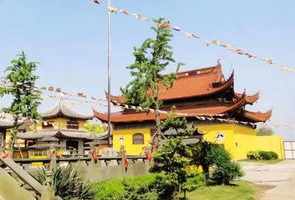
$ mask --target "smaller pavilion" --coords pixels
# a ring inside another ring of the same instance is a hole
[[[62,156],[81,155],[79,156],[87,155],[90,148],[89,145],[90,142],[103,140],[107,138],[107,134],[99,134],[91,133],[87,132],[84,128],[85,123],[93,118],[92,114],[87,115],[73,110],[72,106],[67,102],[62,99],[60,99],[58,103],[50,110],[41,114],[42,120],[33,127],[34,131],[21,133],[17,134],[19,139],[25,140],[25,149],[27,149],[30,158],[48,157],[50,148],[54,148],[57,149],[58,155]]]

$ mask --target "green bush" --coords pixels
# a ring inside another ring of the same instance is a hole
[[[231,161],[231,157],[228,151],[225,150],[223,146],[222,146],[205,141],[202,141],[195,145],[192,150],[193,154],[193,163],[201,166],[203,170],[205,177],[205,181],[208,185],[212,180],[214,184],[230,184],[230,181],[238,177],[242,176],[242,172],[238,164]],[[212,174],[210,169],[214,169]]]
[[[262,159],[263,160],[273,160],[278,159],[278,157],[277,153],[270,151],[261,151],[259,152]]]
[[[248,159],[253,160],[274,160],[278,159],[278,154],[272,151],[250,151],[249,153],[248,151],[247,157]]]
[[[229,185],[230,183],[230,181],[234,180],[234,179],[242,176],[243,174],[241,170],[240,165],[234,162],[230,161],[226,162],[221,165],[217,166],[216,167],[213,172],[211,179],[215,184],[222,184]]]
[[[251,160],[261,160],[261,159],[260,155],[258,151],[251,151],[247,153],[247,158]]]

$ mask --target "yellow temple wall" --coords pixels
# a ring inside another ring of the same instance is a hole
[[[127,155],[143,155],[144,151],[144,148],[148,146],[150,143],[152,138],[151,137],[151,131],[149,127],[145,127],[141,128],[127,128],[115,130],[113,132],[113,147],[115,151],[120,152],[121,147],[122,143],[121,145],[122,142],[125,148],[125,150]],[[133,144],[133,135],[137,133],[142,133],[144,136],[144,144]],[[123,138],[123,142],[122,141],[122,137]]]
[[[283,138],[277,135],[269,136],[256,136],[256,130],[250,127],[236,124],[216,123],[198,123],[197,127],[207,141],[224,145],[225,149],[229,152],[234,160],[240,160],[247,159],[247,153],[250,151],[260,150],[269,151],[273,151],[278,154],[280,159],[284,159]],[[115,151],[120,151],[121,145],[120,138],[124,138],[124,144],[127,155],[139,155],[143,154],[144,147],[148,146],[151,141],[151,134],[150,127],[144,127],[142,128],[124,128],[113,131],[113,147]],[[144,145],[132,144],[132,136],[136,133],[144,133]],[[223,139],[217,139],[217,135],[223,135]]]
[[[273,151],[278,154],[280,159],[284,159],[283,138],[277,135],[267,136],[257,136],[255,129],[249,128],[251,127],[235,124],[201,124],[197,126],[202,133],[204,134],[204,138],[208,141],[223,144],[226,150],[228,150],[232,156],[233,160],[240,160],[247,159],[247,153],[250,151],[260,150],[269,151]],[[218,140],[216,136],[222,134],[224,138]]]
[[[48,121],[53,122],[53,125],[54,129],[67,129],[67,121],[70,119],[65,118],[61,118],[62,117],[58,118],[55,118],[47,120]],[[86,120],[77,120],[79,124],[79,130],[84,130],[84,126],[86,122]],[[38,122],[37,124],[32,126],[32,129],[41,130],[42,130],[42,121]]]

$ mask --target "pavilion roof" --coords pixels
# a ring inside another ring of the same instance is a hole
[[[41,140],[48,141],[50,137],[51,138],[53,139],[58,138],[71,138],[89,140],[93,140],[106,139],[104,138],[108,135],[105,133],[101,134],[89,133],[84,131],[76,130],[63,129],[61,130],[51,129],[45,130],[47,129],[42,129],[41,131],[35,132],[31,132],[19,133],[17,134],[17,138],[27,140],[34,140],[43,141]]]
[[[14,119],[12,115],[7,113],[3,113],[5,112],[1,113],[0,114],[0,128],[10,128],[14,126]],[[19,121],[18,119],[18,125],[19,125],[23,124],[25,120],[24,119],[20,119]]]
[[[62,117],[66,117],[80,119],[88,120],[93,118],[93,115],[91,114],[86,115],[73,110],[73,106],[69,105],[69,103],[62,99],[59,99],[59,100],[55,106],[51,109],[46,112],[42,113],[41,112],[41,117],[46,119],[47,118]]]

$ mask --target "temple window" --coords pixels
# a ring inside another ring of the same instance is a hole
[[[133,140],[133,144],[144,144],[144,135],[141,133],[135,133],[132,138]]]
[[[67,122],[67,129],[79,129],[79,122],[77,120],[73,119],[69,120]]]
[[[42,128],[45,129],[50,129],[54,128],[53,123],[53,121],[43,121],[42,124]]]

